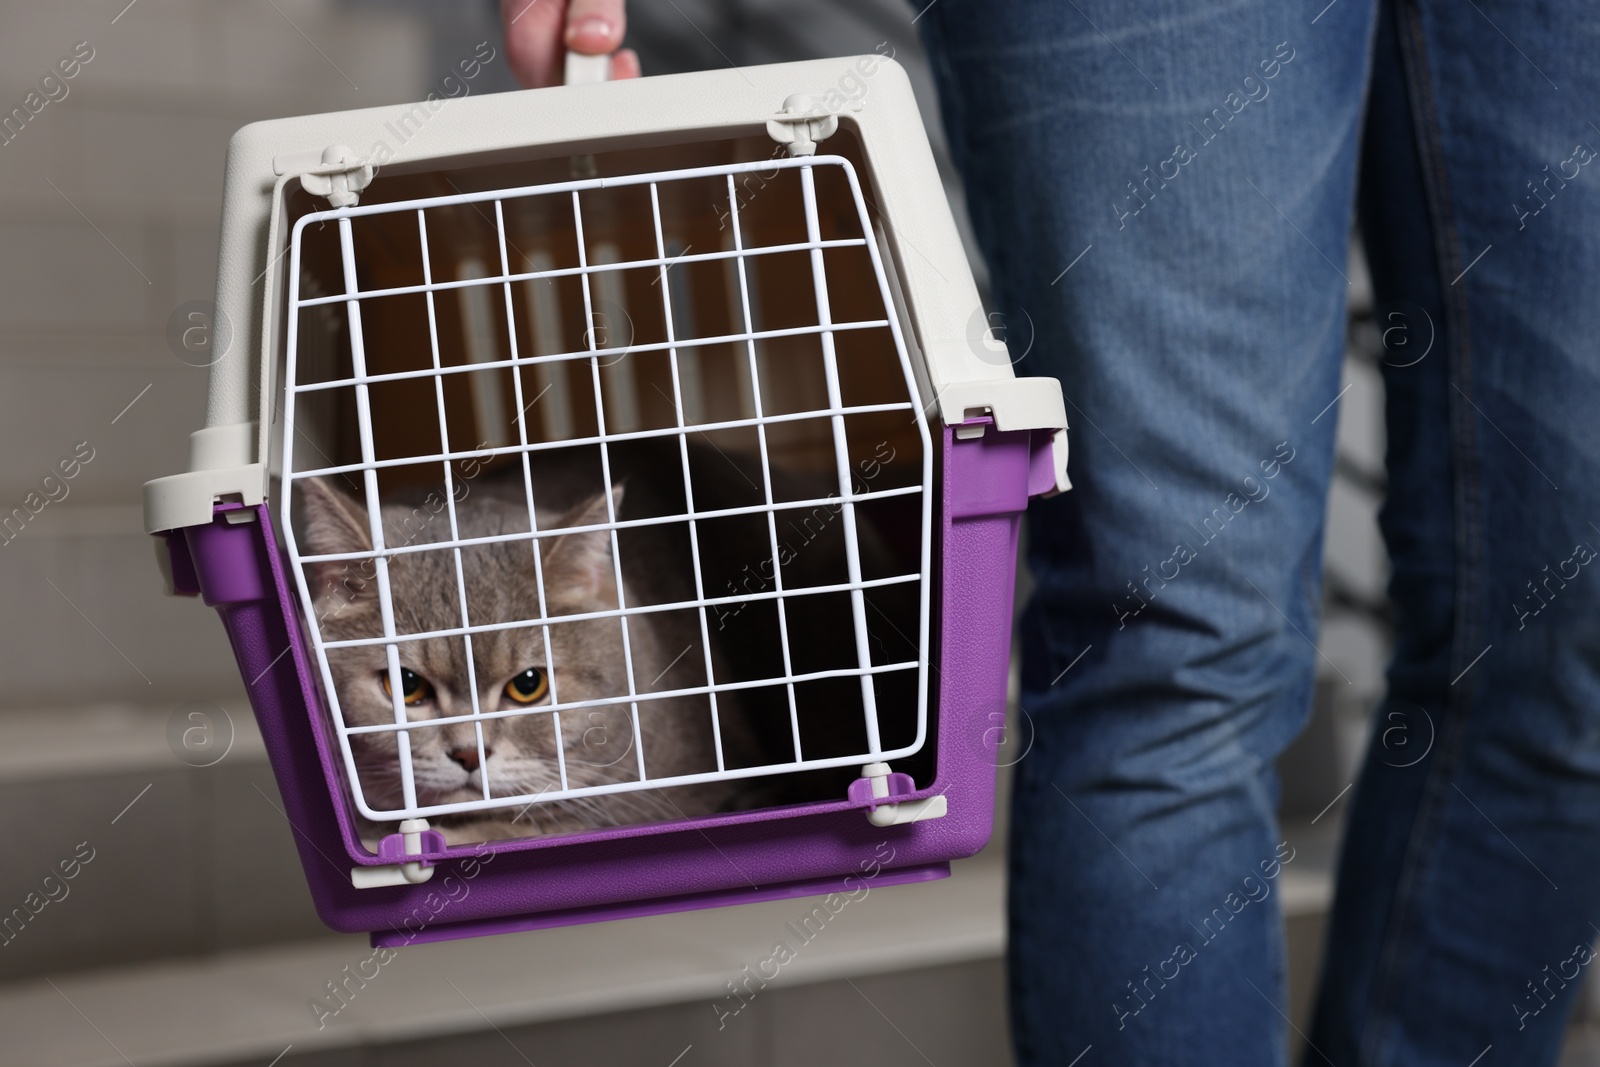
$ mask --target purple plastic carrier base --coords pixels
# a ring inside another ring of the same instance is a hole
[[[767,901],[856,892],[870,881],[872,887],[942,880],[950,875],[949,863],[937,863],[880,872],[876,877],[852,876],[808,880],[767,887],[708,892],[632,903],[579,908],[494,919],[439,924],[406,931],[396,929],[371,933],[371,946],[396,948],[408,945],[543,929]],[[859,883],[852,888],[852,877]]]
[[[451,847],[430,834],[418,860],[437,869],[426,883],[358,889],[351,882],[350,867],[393,862],[364,847],[289,574],[266,506],[217,505],[211,524],[165,532],[176,591],[200,595],[222,618],[251,700],[318,914],[335,931],[362,932],[423,929],[431,940],[834,891],[846,876],[874,868],[885,883],[944,876],[949,861],[976,853],[992,832],[996,748],[1004,726],[1018,528],[1029,497],[1052,488],[1049,431],[998,431],[988,418],[967,420],[960,440],[949,426],[943,429],[934,601],[936,692],[930,692],[928,741],[936,755],[934,780],[907,794],[898,778],[891,787],[895,802],[945,795],[948,815],[879,829],[868,822],[870,795],[687,820]]]

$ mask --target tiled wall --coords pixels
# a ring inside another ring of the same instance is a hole
[[[21,505],[55,464],[85,441],[94,457],[0,554],[0,706],[55,706],[110,699],[164,702],[237,691],[237,675],[214,617],[196,604],[164,600],[138,506],[142,481],[184,468],[188,433],[201,425],[206,372],[176,359],[167,338],[167,318],[178,304],[213,293],[225,139],[240,125],[260,117],[388,103],[414,97],[422,83],[429,43],[424,23],[404,9],[357,8],[311,0],[213,4],[196,0],[139,0],[133,4],[71,0],[47,4],[8,2],[0,16],[0,107],[9,112],[81,40],[94,55],[0,151],[0,516]]]
[[[313,912],[289,826],[260,743],[249,724],[248,711],[241,701],[222,708],[239,727],[231,751],[212,767],[191,767],[179,762],[165,746],[169,715],[158,710],[111,706],[53,712],[51,722],[36,713],[12,712],[0,726],[0,746],[33,752],[32,767],[10,762],[0,767],[0,809],[9,813],[4,836],[6,859],[0,866],[0,916],[13,918],[0,935],[0,982],[154,958],[208,953],[330,935]],[[90,855],[70,880],[61,879],[61,862]],[[52,726],[78,743],[43,737]],[[12,910],[26,907],[31,917],[19,924]]]

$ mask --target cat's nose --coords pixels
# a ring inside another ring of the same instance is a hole
[[[478,750],[476,746],[468,746],[453,749],[448,751],[448,757],[470,772],[477,769],[480,763]],[[484,749],[486,757],[492,753],[492,749]]]

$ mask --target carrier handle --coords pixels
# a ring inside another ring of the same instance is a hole
[[[565,53],[564,84],[568,86],[606,82],[610,80],[612,53],[595,55],[585,54],[569,50]]]

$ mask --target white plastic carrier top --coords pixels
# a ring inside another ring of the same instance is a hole
[[[457,166],[762,135],[790,145],[791,153],[828,155],[827,136],[844,125],[859,144],[864,171],[856,176],[872,211],[874,235],[885,262],[926,416],[952,426],[987,414],[999,430],[1057,430],[1067,425],[1059,384],[1052,378],[1015,378],[1005,346],[992,335],[969,271],[941,271],[935,264],[963,262],[965,253],[950,213],[909,81],[895,61],[873,55],[462,98],[258,122],[237,131],[229,145],[216,299],[215,345],[204,428],[191,435],[189,471],[146,483],[146,528],[153,532],[207,524],[215,502],[263,503],[275,471],[272,418],[278,417],[291,241],[290,199],[308,192],[338,209],[352,207],[374,174],[401,175]],[[1055,437],[1056,488],[1067,489],[1065,431]],[[848,100],[839,86],[865,83],[866,91]]]

